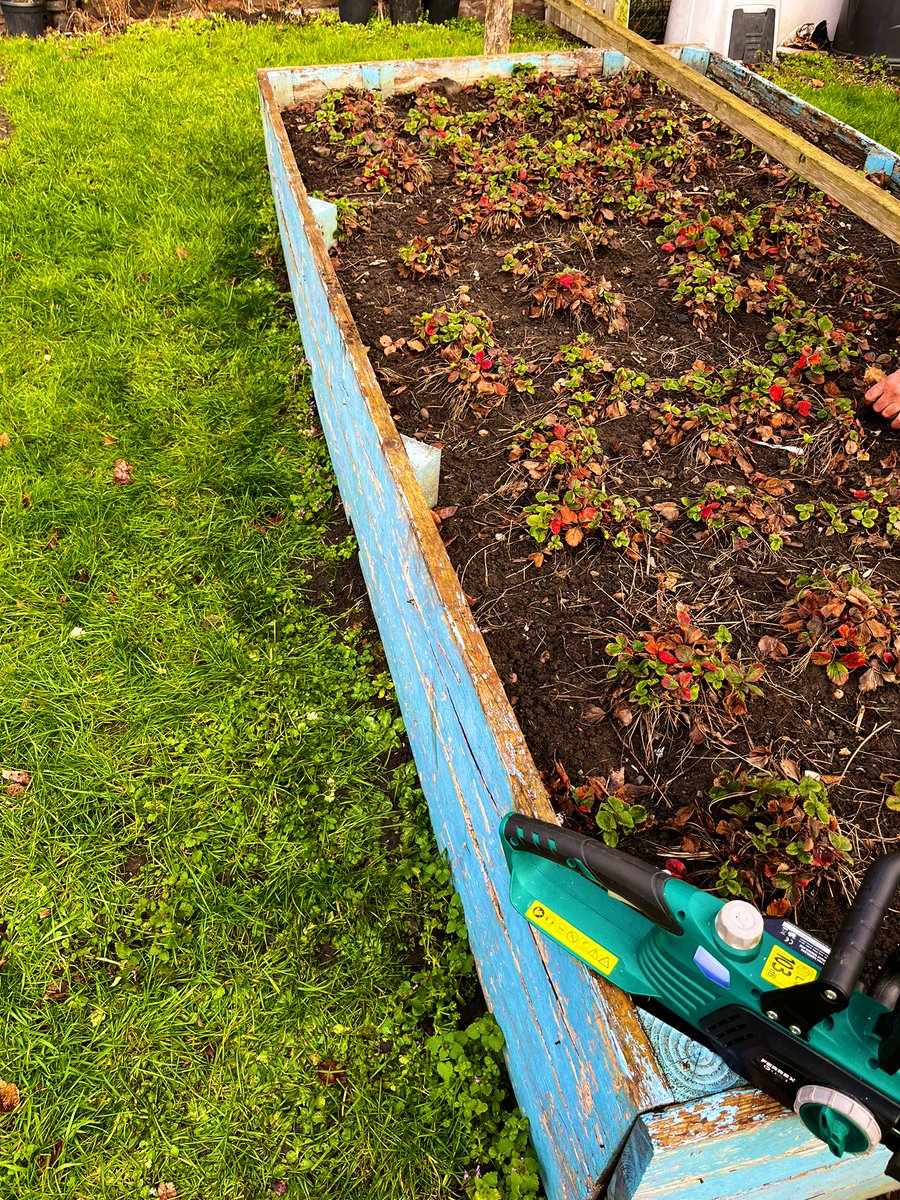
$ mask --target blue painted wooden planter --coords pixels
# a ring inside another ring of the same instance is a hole
[[[628,999],[529,928],[509,907],[507,874],[497,832],[500,816],[511,808],[548,818],[552,815],[541,781],[407,459],[328,256],[281,119],[281,109],[338,87],[374,88],[388,94],[448,77],[464,85],[527,61],[563,76],[582,69],[611,73],[626,66],[620,53],[582,52],[376,63],[261,71],[259,82],[268,159],[289,278],[318,408],[344,504],[357,536],[362,565],[439,843],[450,857],[485,995],[506,1036],[509,1070],[520,1106],[528,1116],[549,1200],[587,1200],[602,1193],[617,1200],[675,1197],[693,1200],[802,1200],[825,1195],[863,1200],[886,1189],[882,1171],[888,1154],[879,1150],[861,1159],[834,1160],[791,1113],[743,1085],[712,1054],[635,1010]],[[712,59],[701,54],[692,64],[709,71]],[[783,94],[772,88],[766,99],[777,107]]]

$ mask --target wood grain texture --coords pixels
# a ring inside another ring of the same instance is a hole
[[[877,186],[860,173],[846,166],[780,122],[680,61],[677,55],[652,44],[626,28],[604,16],[583,0],[553,0],[552,8],[582,26],[592,44],[615,49],[628,56],[636,66],[649,70],[679,93],[745,137],[896,242],[900,244],[900,200]]]
[[[498,835],[500,816],[511,808],[552,817],[543,787],[406,457],[311,214],[272,90],[263,76],[261,88],[269,164],[288,272],[318,407],[344,504],[359,540],[361,562],[440,847],[447,852],[466,915],[474,955],[488,1002],[506,1035],[508,1064],[518,1100],[529,1119],[548,1195],[553,1200],[589,1200],[600,1177],[609,1172],[637,1114],[673,1098],[628,998],[593,979],[574,959],[535,933],[509,906],[507,873]]]
[[[864,1156],[836,1160],[822,1143],[810,1136],[797,1118],[776,1103],[745,1087],[643,1117],[638,1121],[609,1184],[606,1200],[747,1200],[866,1200],[891,1189],[883,1173],[889,1154],[881,1147]]]
[[[486,0],[484,24],[484,55],[494,55],[507,54],[510,48],[513,7],[513,0]]]
[[[716,1055],[692,1039],[650,1014],[639,1010],[638,1015],[647,1033],[658,1062],[664,1064],[674,1100],[679,1103],[706,1096],[743,1085],[743,1081]]]

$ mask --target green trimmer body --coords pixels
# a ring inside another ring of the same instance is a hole
[[[887,1174],[900,1179],[900,1010],[900,957],[893,954],[868,995],[856,986],[900,878],[900,853],[877,860],[868,870],[835,945],[830,949],[787,921],[768,921],[745,901],[725,901],[626,854],[549,823],[509,813],[500,824],[514,908],[533,925],[645,1007],[717,1052],[739,1075],[798,1113],[805,1126],[836,1154],[861,1153],[882,1142],[893,1152]]]

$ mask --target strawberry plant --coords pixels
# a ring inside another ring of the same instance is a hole
[[[767,905],[766,914],[780,917],[796,905],[809,885],[831,875],[836,867],[849,861],[850,842],[840,831],[838,821],[830,807],[826,785],[810,774],[797,781],[781,777],[743,772],[726,772],[717,777],[709,794],[714,807],[724,811],[713,828],[719,854],[723,849],[729,858],[720,870],[718,882],[720,893],[767,901],[773,890],[782,894]]]
[[[305,107],[312,119],[306,127],[307,131],[317,136],[326,135],[331,143],[352,142],[354,138],[369,132],[388,128],[392,115],[379,96],[369,91],[354,92],[335,89],[325,93],[319,101]]]
[[[629,558],[638,559],[638,547],[645,541],[650,524],[649,514],[641,508],[637,500],[609,493],[586,482],[576,482],[562,494],[538,491],[534,503],[524,508],[526,524],[534,540],[547,551],[559,550],[564,542],[571,547],[579,546],[587,533],[591,533],[623,550]]]
[[[605,843],[612,847],[617,846],[621,837],[627,836],[646,823],[649,817],[644,806],[631,803],[612,794],[600,801],[594,812],[594,819]]]
[[[614,661],[608,673],[608,679],[625,678],[628,682],[627,700],[642,707],[677,713],[701,701],[709,702],[721,695],[726,713],[732,718],[746,714],[748,699],[763,695],[758,683],[766,671],[762,663],[745,664],[731,659],[728,649],[732,639],[726,627],[720,625],[712,635],[693,624],[688,611],[682,610],[674,621],[661,628],[645,632],[634,639],[620,634],[606,646],[606,652]]]
[[[669,277],[678,280],[673,296],[673,301],[680,304],[693,314],[693,325],[703,331],[711,324],[718,321],[718,309],[722,308],[729,315],[739,307],[741,296],[738,279],[701,257],[691,254],[686,263],[676,262],[669,270]]]
[[[509,455],[510,461],[516,462],[534,478],[543,475],[548,467],[561,480],[581,480],[604,475],[604,454],[594,427],[574,422],[563,423],[550,413],[541,423],[518,434]]]
[[[429,184],[432,178],[431,167],[420,159],[416,152],[405,139],[392,137],[380,137],[375,131],[367,130],[362,136],[356,148],[360,169],[356,182],[369,190],[386,192],[398,189],[413,194]]]
[[[577,317],[586,308],[599,320],[605,323],[609,333],[628,331],[628,323],[625,313],[625,301],[622,295],[613,291],[609,282],[602,276],[594,281],[580,271],[565,271],[558,273],[546,275],[531,295],[536,303],[530,314],[535,318],[561,312],[568,311]]]
[[[882,588],[862,580],[856,571],[824,571],[820,575],[800,575],[791,587],[792,594],[779,617],[781,625],[808,655],[808,661],[816,666],[824,667],[830,680],[838,687],[843,687],[854,671],[865,669],[859,680],[859,689],[864,692],[874,690],[886,682],[897,682],[895,670],[900,649],[900,619],[893,605],[888,601]]]
[[[811,382],[821,384],[825,382],[826,374],[850,370],[850,358],[857,357],[866,346],[866,342],[849,329],[834,325],[830,317],[805,307],[794,297],[789,319],[774,321],[766,344],[772,353],[772,360],[793,376],[804,376]]]
[[[645,785],[625,782],[625,772],[621,768],[611,773],[607,778],[589,777],[585,783],[573,788],[566,773],[558,767],[549,787],[558,794],[562,793],[581,813],[591,813],[606,845],[616,846],[621,839],[652,823],[646,808],[637,801],[651,790]]]
[[[781,548],[783,532],[797,524],[797,518],[787,512],[778,494],[793,487],[778,480],[762,479],[757,492],[746,486],[709,483],[698,498],[680,498],[688,519],[702,526],[706,537],[710,537],[721,531],[727,532],[735,544],[748,541],[755,530],[766,538],[774,552]]]
[[[443,306],[431,312],[424,312],[413,318],[412,325],[415,336],[428,344],[446,346],[456,343],[477,349],[487,349],[495,345],[492,335],[493,323],[482,310],[456,309]]]
[[[400,247],[398,252],[400,260],[397,268],[401,277],[416,279],[450,277],[458,274],[458,268],[447,261],[444,249],[431,237],[416,237],[409,243]]]
[[[524,280],[535,278],[543,272],[547,259],[551,257],[549,250],[545,247],[535,242],[528,242],[521,245],[517,245],[503,255],[500,269]]]

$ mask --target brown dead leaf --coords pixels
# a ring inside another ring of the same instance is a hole
[[[538,569],[542,567],[544,560],[544,553],[538,552],[529,556],[535,567]]]
[[[186,260],[188,256],[188,252],[186,248],[182,247],[176,247],[176,255],[182,260]]]
[[[790,911],[791,905],[789,900],[785,897],[781,897],[772,901],[765,910],[765,914],[770,917],[781,917]]]
[[[179,1194],[175,1184],[171,1182],[163,1182],[158,1185],[157,1192],[157,1200],[179,1200]]]
[[[60,1002],[66,999],[70,990],[67,980],[61,979],[50,984],[46,990],[44,996],[44,1000],[54,1002]]]
[[[406,344],[408,348],[416,352],[423,352],[425,349],[425,345],[418,339],[410,339]]]
[[[582,719],[589,724],[595,724],[605,719],[606,714],[604,710],[595,704],[590,704],[583,710]]]
[[[748,763],[756,769],[763,769],[769,762],[771,757],[769,748],[762,746],[753,746],[747,756]]]
[[[682,515],[682,511],[679,505],[674,502],[664,501],[653,505],[653,510],[657,512],[666,520],[671,521],[675,521]]]
[[[677,829],[683,828],[686,823],[694,815],[695,807],[692,803],[691,804],[680,807],[667,823],[669,827]]]
[[[697,853],[699,849],[699,840],[695,837],[691,835],[687,835],[682,839],[681,848],[680,846],[681,852],[690,854]]]
[[[772,659],[778,661],[788,658],[788,648],[784,642],[772,636],[763,636],[759,641],[757,647],[758,651],[762,657]]]
[[[11,443],[10,436],[4,432],[0,432],[0,451],[8,448]]]
[[[795,782],[799,782],[801,775],[800,768],[796,762],[787,758],[779,759],[779,768],[785,777]]]
[[[127,485],[133,482],[132,478],[133,466],[124,460],[116,460],[114,464],[113,475],[112,481],[114,485]]]
[[[11,1112],[17,1108],[20,1102],[20,1094],[16,1085],[0,1080],[0,1114]]]
[[[102,440],[102,444],[105,446],[116,444],[117,440],[115,437],[109,434],[104,434]]]
[[[873,663],[859,678],[858,686],[860,693],[865,693],[873,691],[880,687],[883,681],[882,674],[877,663]]]
[[[701,745],[705,743],[706,735],[701,725],[695,721],[691,726],[688,735],[689,739],[693,745]]]
[[[886,378],[886,373],[882,369],[872,365],[867,368],[864,374],[863,383],[870,386],[882,381]]]
[[[805,81],[808,87],[816,89],[825,87],[825,81],[815,78],[809,78]],[[781,915],[780,913],[778,914],[769,914],[772,915]]]
[[[452,505],[433,509],[432,512],[440,521],[446,520],[454,516],[458,510],[459,506],[457,505]]]
[[[270,1188],[273,1193],[278,1196],[282,1196],[286,1193],[287,1187],[287,1181],[284,1179],[278,1178],[280,1179],[272,1179],[270,1183]]]
[[[577,547],[583,539],[584,535],[583,530],[577,527],[573,527],[566,530],[564,537],[567,544],[572,547]]]
[[[613,709],[613,716],[625,727],[630,726],[634,719],[633,714],[629,707],[624,703],[620,702]]]
[[[15,770],[2,770],[0,773],[0,779],[7,784],[19,786],[23,788],[27,787],[31,781],[31,777],[29,773],[25,771]]]

